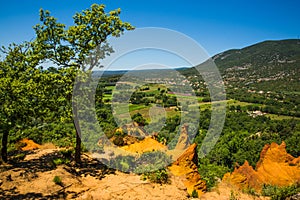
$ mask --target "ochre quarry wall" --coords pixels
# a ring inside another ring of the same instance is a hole
[[[198,166],[198,157],[196,151],[197,144],[191,144],[193,145],[189,146],[185,152],[169,167],[169,169],[173,175],[181,177],[183,182],[187,189],[187,192],[191,195],[194,190],[198,192],[198,196],[199,195],[203,194],[206,190],[206,184],[204,180],[202,180],[200,174],[199,175],[197,164]]]
[[[295,158],[286,152],[286,144],[283,142],[279,145],[275,143],[269,144],[264,147],[260,155],[260,159],[257,164],[255,170],[249,164],[246,160],[242,166],[236,168],[231,174],[229,173],[225,174],[222,181],[227,181],[241,189],[254,188],[257,192],[261,192],[261,189],[264,184],[269,185],[283,186],[287,186],[295,183],[300,181],[300,157]]]

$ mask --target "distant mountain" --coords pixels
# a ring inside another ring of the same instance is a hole
[[[129,72],[138,73],[143,72],[141,73],[154,72],[159,73],[160,71],[177,70],[181,70],[188,69],[188,67],[179,67],[177,68],[169,69],[171,68],[160,69],[152,69],[136,70],[106,70],[102,71],[102,70],[93,71],[93,75],[96,76],[115,76],[122,75]]]
[[[294,39],[287,39],[289,40],[267,41],[259,43],[240,49],[234,49],[223,52],[212,57],[212,58],[222,75],[223,79],[228,87],[233,86],[233,87],[253,89],[263,89],[283,91],[300,91],[300,40]],[[196,74],[195,68],[180,70],[186,76],[191,76]],[[200,67],[206,63],[195,66]]]
[[[215,62],[221,71],[222,70],[227,69],[231,67],[250,65],[257,67],[267,65],[282,65],[280,64],[299,62],[300,60],[300,40],[292,39],[287,40],[271,41],[266,41],[259,43],[240,49],[235,49],[226,51],[222,53],[216,55],[212,58]]]
[[[271,91],[277,93],[291,93],[300,95],[300,40],[294,39],[286,39],[288,40],[266,41],[259,43],[240,49],[233,49],[218,54],[212,57],[210,61],[201,64],[195,67],[210,67],[207,63],[214,61],[220,72],[226,86],[227,92],[233,89],[240,89],[244,91]],[[174,68],[187,77],[194,87],[195,90],[201,92],[201,88],[206,88],[205,83],[201,80],[201,76],[194,68],[181,68]],[[119,77],[128,72],[140,74],[145,74],[150,72],[152,75],[156,74],[160,75],[162,70],[171,70],[169,69],[147,69],[132,71],[125,70],[115,71],[94,71],[94,76],[114,76]]]
[[[104,71],[98,70],[100,71],[93,71],[93,76],[99,76],[97,77],[101,76],[105,76],[103,77],[109,76],[122,75],[128,72],[127,70],[120,70],[112,71],[114,70],[110,71],[108,70]]]

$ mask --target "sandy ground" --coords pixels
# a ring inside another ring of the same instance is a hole
[[[0,166],[0,199],[88,199],[86,200],[95,199],[105,200],[116,199],[151,199],[155,200],[166,199],[176,199],[181,200],[188,199],[186,189],[181,181],[175,177],[171,177],[172,184],[168,184],[160,185],[141,180],[140,176],[133,174],[127,174],[109,169],[107,167],[85,155],[83,155],[84,164],[81,166],[63,165],[55,166],[51,161],[59,156],[58,149],[44,149],[33,150],[27,153],[26,157],[22,161],[14,162]],[[62,185],[55,184],[53,180],[55,176],[61,177]]]
[[[59,156],[58,149],[51,147],[26,152],[26,156],[23,161],[12,162],[0,166],[0,199],[51,199],[106,200],[163,200],[172,199],[181,200],[194,199],[189,198],[185,187],[179,177],[170,176],[171,183],[162,185],[156,184],[141,180],[140,176],[133,174],[127,174],[109,169],[97,161],[92,159],[87,156],[83,156],[84,164],[79,167],[72,165],[64,165],[54,166],[52,160]],[[234,190],[234,195],[239,199],[261,199],[259,198],[239,193],[228,186],[224,184],[220,184],[217,189],[202,196],[198,199],[226,199],[230,199],[231,194]],[[62,184],[57,186],[52,179],[56,176],[61,176]]]

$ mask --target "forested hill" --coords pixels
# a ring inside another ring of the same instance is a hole
[[[294,39],[287,39],[289,40],[267,41],[259,43],[240,49],[233,49],[218,54],[212,57],[213,60],[219,69],[227,86],[232,86],[236,87],[238,83],[239,88],[246,87],[249,89],[258,89],[260,90],[267,89],[272,91],[275,90],[283,92],[286,91],[295,91],[299,83],[300,73],[300,40]],[[188,76],[194,74],[194,68],[182,70],[182,73]],[[269,85],[269,87],[265,89],[265,85]]]
[[[217,55],[213,56],[213,59],[221,71],[224,72],[224,70],[229,69],[232,67],[242,67],[255,70],[260,67],[269,66],[273,66],[275,69],[285,64],[289,64],[294,63],[294,64],[300,61],[300,40],[294,39],[287,40],[271,41],[266,41],[259,43],[240,49],[235,49],[226,51]]]
[[[240,49],[229,50],[212,57],[221,74],[226,87],[227,99],[234,99],[251,103],[257,103],[267,106],[265,111],[270,113],[287,115],[300,116],[300,112],[297,111],[300,103],[300,40],[292,39],[287,40],[271,41],[262,42]],[[200,74],[196,72],[195,67],[180,71],[185,75],[200,96],[208,96],[208,92],[200,88],[206,88],[204,81],[201,81],[201,76],[196,77],[195,74]],[[202,63],[196,68],[204,66]]]

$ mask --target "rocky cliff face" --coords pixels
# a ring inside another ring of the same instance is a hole
[[[189,194],[192,195],[192,192],[195,191],[200,195],[206,191],[206,183],[202,180],[200,175],[198,171],[198,158],[196,149],[197,145],[195,144],[190,145],[188,138],[188,126],[184,125],[181,130],[181,134],[180,135],[177,143],[175,149],[169,150],[167,146],[160,143],[156,140],[151,137],[147,137],[141,141],[128,145],[120,147],[128,152],[137,153],[141,154],[145,152],[154,151],[159,151],[166,152],[167,155],[171,156],[176,161],[168,168],[171,173],[172,174],[183,183]]]
[[[183,150],[188,149],[186,148],[190,145],[188,137],[188,125],[186,124],[184,124],[181,129],[181,132],[177,143],[175,149],[178,150]]]
[[[169,168],[172,174],[181,178],[183,182],[186,187],[189,194],[191,195],[194,190],[197,191],[198,195],[199,195],[203,194],[206,190],[206,185],[205,181],[202,180],[200,174],[199,175],[197,164],[198,166],[198,157],[196,151],[197,144],[192,144]]]
[[[283,186],[287,186],[295,183],[300,181],[300,157],[295,158],[286,152],[286,145],[283,141],[280,145],[273,143],[270,145],[265,145],[260,155],[260,159],[258,162],[255,171],[246,160],[242,166],[235,168],[234,172],[225,174],[223,180],[223,181],[227,181],[241,189],[253,188],[258,192],[260,192],[263,185],[265,184],[270,185]]]

